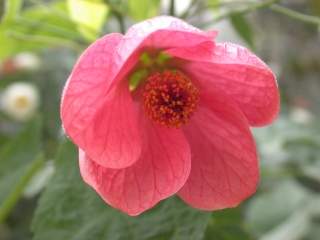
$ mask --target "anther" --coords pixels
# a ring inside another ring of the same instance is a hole
[[[153,73],[147,78],[143,92],[143,101],[146,114],[154,121],[165,126],[178,128],[187,123],[194,112],[197,106],[199,99],[199,91],[188,77],[180,71],[172,70],[164,70],[166,71]]]

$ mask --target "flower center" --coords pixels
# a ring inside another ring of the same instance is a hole
[[[14,102],[15,107],[19,109],[24,109],[28,107],[30,103],[28,97],[24,96],[17,96],[17,97]]]
[[[187,123],[195,110],[199,99],[199,92],[188,77],[180,71],[172,70],[164,70],[166,71],[153,73],[147,78],[142,95],[143,96],[144,108],[147,114],[151,119],[160,124],[165,126],[178,128]]]

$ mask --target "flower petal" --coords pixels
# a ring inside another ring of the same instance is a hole
[[[198,61],[210,61],[214,52],[215,48],[215,43],[212,41],[205,41],[207,42],[202,42],[198,44],[192,46],[171,48],[165,51],[166,54],[176,57],[187,60]]]
[[[119,48],[127,48],[134,51],[137,48],[146,47],[152,47],[162,49],[181,46],[190,46],[194,45],[203,41],[207,41],[213,38],[212,33],[204,32],[197,28],[177,18],[166,16],[160,16],[136,24],[131,27],[130,28],[124,37],[119,46]],[[125,51],[121,53],[129,56],[131,52]],[[144,44],[141,46],[142,42]]]
[[[137,124],[137,115],[133,107],[133,103],[127,84],[122,83],[115,86],[111,87],[120,64],[114,56],[114,49],[122,38],[121,34],[110,34],[97,41],[85,51],[74,68],[64,90],[62,99],[61,110],[61,115],[64,128],[66,132],[70,137],[80,148],[84,149],[91,158],[98,163],[106,167],[119,168],[128,166],[137,160],[140,155],[141,149],[141,141]]]
[[[104,103],[100,111],[97,112],[92,121],[90,126],[85,130],[82,136],[85,140],[83,148],[91,159],[100,165],[109,168],[122,168],[130,166],[140,157],[142,145],[140,131],[138,127],[138,112],[134,106],[134,103],[126,83],[122,82],[120,86],[109,94],[109,98]]]
[[[171,54],[177,57],[189,60],[184,66],[185,71],[199,81],[206,88],[210,87],[218,89],[230,96],[243,112],[248,120],[250,125],[255,126],[260,126],[265,125],[273,121],[276,117],[279,111],[279,92],[277,86],[276,79],[269,67],[256,56],[247,49],[236,44],[226,43],[221,44],[217,43],[210,58],[206,54],[197,55],[197,49],[193,53],[186,49],[182,49],[175,51],[171,51]]]
[[[151,125],[151,123],[146,125],[147,129],[144,138],[144,143],[140,159],[130,167],[123,169],[110,169],[102,167],[89,159],[82,150],[80,150],[79,159],[81,174],[85,182],[92,186],[107,203],[131,215],[137,215],[152,207],[161,200],[174,194],[182,187],[190,173],[191,158],[189,146],[181,130],[169,129]]]
[[[218,92],[214,93],[211,92],[201,96],[201,104],[194,116],[184,130],[187,138],[191,147],[192,161],[191,173],[185,185],[179,192],[179,196],[185,201],[193,207],[208,210],[216,210],[236,206],[243,200],[255,192],[259,176],[256,150],[254,141],[250,132],[247,121],[238,107],[229,102],[225,96]]]
[[[161,50],[178,47],[186,47],[196,45],[202,42],[210,41],[215,35],[211,32],[204,32],[196,28],[177,18],[166,16],[160,16],[136,24],[131,27],[125,35],[117,47],[116,51],[119,59],[122,59],[123,64],[117,78],[120,80],[130,72],[139,59],[140,54],[146,49]]]

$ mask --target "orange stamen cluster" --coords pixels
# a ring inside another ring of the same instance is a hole
[[[188,77],[180,71],[173,70],[171,71],[167,70],[162,72],[156,72],[152,74],[147,78],[143,93],[144,108],[147,114],[151,119],[160,124],[165,126],[178,128],[187,123],[195,110],[199,99],[199,92]]]

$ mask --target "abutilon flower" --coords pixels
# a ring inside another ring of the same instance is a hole
[[[279,108],[279,96],[275,77],[268,66],[246,48],[230,43],[218,43],[214,42],[215,32],[204,32],[178,19],[171,17],[163,16],[147,20],[132,26],[124,36],[118,33],[108,34],[95,42],[83,53],[74,68],[65,86],[62,98],[61,115],[64,128],[67,134],[79,148],[80,171],[83,179],[101,196],[106,203],[131,215],[137,215],[152,207],[160,201],[177,193],[180,198],[193,207],[205,210],[215,210],[236,206],[256,191],[259,175],[256,146],[248,126],[261,126],[272,122],[277,115]]]

